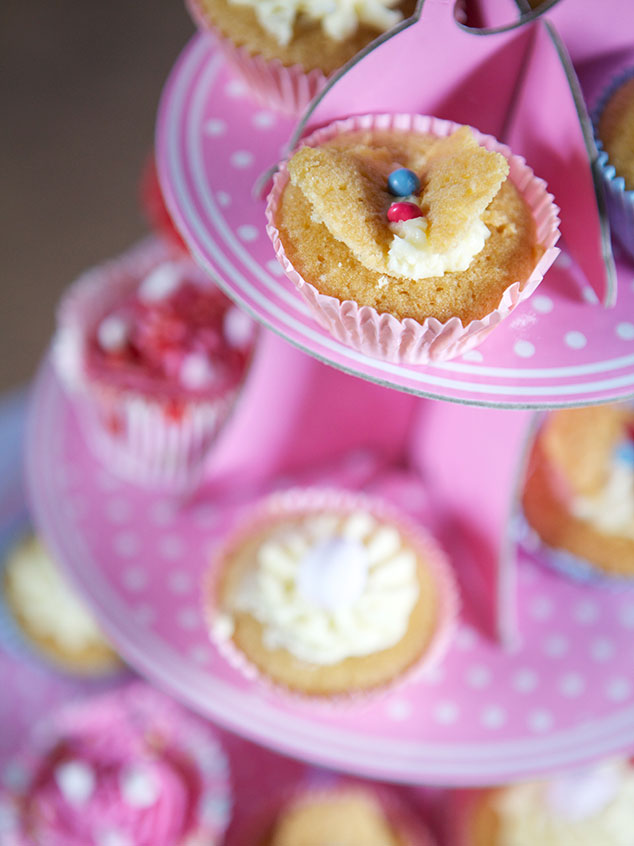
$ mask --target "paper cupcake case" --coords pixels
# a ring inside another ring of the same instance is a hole
[[[458,790],[452,792],[445,803],[444,812],[444,835],[446,846],[474,846],[473,839],[471,835],[470,828],[472,817],[478,798],[482,795],[482,791],[472,790]]]
[[[183,260],[182,254],[160,240],[148,239],[118,259],[86,273],[73,284],[62,301],[58,313],[58,328],[53,344],[53,360],[60,378],[74,400],[87,438],[104,463],[116,474],[134,483],[174,490],[184,490],[194,485],[202,475],[206,456],[233,405],[238,392],[235,388],[215,397],[179,399],[178,413],[174,413],[171,401],[124,389],[91,379],[86,375],[83,365],[87,335],[109,308],[118,303],[135,290],[140,280],[161,263],[168,260]]]
[[[191,15],[201,30],[208,33],[212,32],[220,49],[229,63],[245,82],[252,97],[262,105],[288,115],[298,117],[302,114],[312,100],[325,86],[327,78],[321,70],[315,69],[307,72],[299,65],[286,66],[278,59],[267,59],[260,55],[250,53],[246,48],[235,45],[232,41],[225,37],[211,24],[198,0],[186,0]]]
[[[164,738],[186,757],[196,769],[200,785],[195,821],[186,835],[172,846],[218,846],[229,821],[232,803],[228,762],[209,725],[185,711],[162,694],[143,683],[135,682],[115,691],[89,697],[79,702],[65,705],[35,726],[27,743],[7,764],[5,771],[13,773],[0,790],[0,831],[3,846],[37,846],[24,830],[19,809],[29,795],[32,783],[45,756],[52,751],[62,738],[116,729],[117,720],[125,717],[139,728],[138,750],[130,749],[130,755],[140,754],[142,741],[152,735]],[[151,841],[143,833],[143,844],[150,846]],[[63,844],[57,833],[54,844]]]
[[[267,835],[272,829],[280,815],[290,804],[300,801],[318,801],[344,793],[359,791],[374,799],[397,834],[399,846],[437,846],[437,842],[423,821],[403,799],[398,789],[360,781],[349,777],[318,773],[310,775],[299,784],[280,792],[253,809],[251,813],[230,836],[227,846],[267,846]]]
[[[603,148],[598,129],[600,119],[604,108],[608,101],[618,88],[634,76],[634,66],[613,80],[601,96],[593,113],[592,117],[595,134],[595,139],[599,153],[597,163],[605,190],[611,227],[619,242],[628,255],[631,261],[634,261],[634,190],[626,190],[624,178],[617,175],[614,167],[610,162],[608,154]]]
[[[212,642],[226,661],[248,679],[264,685],[270,692],[287,698],[300,704],[307,703],[328,709],[362,705],[389,694],[402,685],[425,677],[438,663],[448,648],[457,623],[460,602],[457,587],[448,560],[431,536],[386,502],[356,492],[323,488],[293,488],[269,496],[239,518],[238,522],[214,557],[203,582],[204,609]],[[424,653],[416,663],[389,682],[373,689],[326,696],[311,695],[287,688],[261,672],[234,643],[214,626],[218,600],[217,594],[219,577],[233,550],[254,535],[272,525],[282,518],[304,515],[325,509],[345,514],[358,510],[367,511],[379,520],[396,526],[420,553],[426,566],[430,569],[439,592],[439,603],[436,630]]]
[[[531,210],[536,226],[536,241],[545,250],[528,279],[511,283],[505,291],[498,307],[482,319],[472,321],[465,327],[457,316],[444,323],[429,317],[422,323],[410,318],[400,320],[387,313],[380,314],[373,308],[322,294],[298,273],[286,255],[275,220],[280,200],[289,178],[285,162],[276,175],[266,206],[267,232],[273,243],[276,255],[288,277],[301,293],[316,319],[340,341],[360,351],[379,358],[403,363],[424,364],[446,360],[465,353],[483,341],[489,333],[523,301],[532,294],[559,253],[555,245],[559,237],[557,208],[543,181],[536,177],[521,157],[513,155],[510,149],[492,137],[473,131],[480,144],[505,156],[510,166],[509,176]],[[338,121],[313,133],[301,142],[304,146],[318,146],[342,133],[358,130],[397,130],[446,137],[459,128],[460,124],[431,117],[416,115],[388,115],[361,116]]]
[[[634,577],[610,575],[588,561],[562,549],[552,547],[545,543],[527,521],[523,514],[518,514],[515,520],[514,529],[514,535],[517,541],[532,558],[542,565],[565,577],[581,583],[600,588],[609,589],[625,590],[634,588]]]

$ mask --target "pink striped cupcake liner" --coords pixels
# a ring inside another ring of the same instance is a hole
[[[559,253],[555,245],[559,238],[559,211],[547,189],[544,181],[535,176],[522,157],[512,154],[511,150],[491,136],[473,132],[480,145],[505,155],[510,165],[510,178],[531,210],[536,226],[536,238],[543,251],[528,279],[511,282],[504,292],[498,307],[487,315],[464,326],[459,318],[454,317],[443,323],[435,318],[428,318],[422,323],[410,318],[400,320],[388,313],[380,314],[372,307],[322,294],[295,269],[285,252],[276,223],[279,202],[289,179],[286,163],[282,164],[275,177],[266,205],[267,231],[275,249],[275,253],[287,276],[302,295],[316,320],[341,342],[371,356],[390,361],[421,365],[450,359],[464,353],[480,344],[492,330],[522,302],[534,292]],[[313,133],[302,141],[303,145],[318,146],[340,134],[357,130],[396,130],[446,137],[458,129],[460,124],[432,117],[417,115],[386,114],[358,116],[338,121]]]
[[[253,98],[263,106],[293,116],[300,116],[306,109],[311,101],[323,88],[328,80],[326,76],[319,68],[307,72],[299,65],[286,66],[279,60],[251,54],[247,49],[236,45],[217,30],[209,20],[199,0],[186,0],[191,15],[200,29],[205,32],[211,31],[215,35],[217,44],[230,64],[246,83]]]

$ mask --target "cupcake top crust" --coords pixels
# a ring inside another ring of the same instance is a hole
[[[634,190],[634,76],[622,84],[609,99],[602,111],[598,126],[598,133],[611,165],[615,168],[616,174],[624,179],[626,190]]]
[[[287,66],[299,65],[306,72],[319,68],[327,75],[340,67],[376,37],[413,13],[415,8],[415,0],[334,0],[326,4],[315,0],[214,0],[194,0],[208,21],[237,46],[244,47],[253,55],[257,54],[268,60],[277,59]]]
[[[612,846],[629,846],[634,825],[634,770],[626,761],[605,763],[558,777],[549,781],[514,785],[485,793],[476,803],[470,826],[470,843],[474,846],[533,846],[537,843],[547,846],[596,846],[607,842]]]
[[[360,507],[344,510],[326,505],[300,513],[279,514],[235,537],[223,555],[217,580],[215,607],[211,609],[211,625],[217,642],[231,642],[261,673],[279,685],[309,695],[334,695],[381,687],[401,675],[418,662],[430,647],[441,622],[442,590],[433,573],[434,562],[428,562],[417,540],[388,520]]]
[[[422,321],[432,316],[443,322],[456,315],[465,325],[493,311],[512,282],[527,280],[540,254],[531,212],[508,176],[509,166],[505,156],[480,146],[467,126],[444,138],[393,129],[342,132],[320,146],[300,148],[288,162],[289,181],[282,194],[276,221],[285,252],[298,273],[322,294],[376,308],[377,312]]]
[[[401,838],[386,817],[379,803],[375,800],[370,792],[360,789],[346,788],[339,791],[322,792],[298,798],[282,811],[265,846],[328,846],[335,843],[340,846],[407,846],[407,842]]]

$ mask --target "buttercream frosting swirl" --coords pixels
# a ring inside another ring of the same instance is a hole
[[[21,544],[10,557],[7,567],[7,578],[13,602],[30,629],[44,637],[50,637],[70,652],[79,652],[95,644],[104,645],[105,641],[95,619],[63,578],[48,552],[39,540],[33,537]]]
[[[280,46],[288,46],[293,36],[293,31],[296,20],[302,16],[319,23],[324,33],[333,40],[340,41],[354,34],[360,25],[368,25],[379,31],[386,31],[402,19],[402,14],[393,8],[399,0],[230,0],[233,4],[249,6],[253,9],[260,25],[273,36]]]
[[[634,539],[634,465],[628,460],[621,460],[618,451],[609,465],[605,483],[598,492],[592,495],[578,496],[574,497],[571,503],[571,511],[577,517],[590,523],[603,533],[623,536]]]
[[[481,219],[475,219],[463,238],[441,253],[431,245],[428,238],[429,222],[425,216],[412,219],[390,223],[393,239],[388,251],[387,267],[390,272],[396,276],[414,279],[422,279],[441,276],[448,272],[461,272],[467,270],[473,259],[483,248],[491,232]]]
[[[634,769],[625,762],[608,762],[592,769],[566,775],[549,782],[523,784],[509,787],[500,792],[496,800],[496,810],[499,822],[499,841],[506,846],[534,846],[539,843],[555,846],[596,846],[608,843],[612,846],[630,846],[634,829]]]
[[[401,639],[407,630],[410,615],[418,598],[417,557],[396,527],[381,522],[367,512],[356,511],[347,515],[324,513],[306,516],[271,533],[257,551],[255,565],[241,584],[234,601],[236,610],[247,611],[262,623],[264,644],[271,649],[284,648],[300,659],[315,664],[331,665],[349,657],[367,655],[391,647]]]

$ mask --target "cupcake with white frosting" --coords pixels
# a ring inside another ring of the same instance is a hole
[[[153,238],[110,263],[86,273],[69,289],[58,310],[58,328],[54,345],[54,361],[58,375],[78,409],[88,442],[112,471],[133,482],[158,488],[186,488],[200,477],[206,457],[236,399],[245,376],[255,340],[255,327],[250,318],[236,307],[195,264],[192,259]]]
[[[349,492],[313,489],[294,489],[265,499],[234,533],[212,563],[205,596],[212,638],[225,656],[248,676],[266,679],[276,687],[312,698],[347,697],[385,688],[436,660],[446,647],[457,610],[457,595],[452,574],[443,554],[430,537],[380,501]]]
[[[620,580],[631,584],[634,577],[634,411],[628,406],[607,405],[587,408],[559,410],[548,415],[534,442],[522,496],[524,514],[529,525],[545,545],[543,560],[568,575],[586,581]]]
[[[451,846],[584,846],[630,846],[634,829],[634,767],[628,761],[610,761],[562,775],[547,781],[520,784],[488,790],[457,794],[455,812],[452,816],[458,828],[450,842]]]
[[[22,774],[11,787],[0,790],[0,816],[3,846],[220,846],[231,808],[227,761],[208,723],[199,720],[147,685],[136,683],[115,692],[65,707],[37,727],[26,748],[11,761],[12,771]]]
[[[52,557],[37,537],[31,535],[18,543],[10,552],[6,562],[4,576],[4,598],[21,633],[31,647],[61,670],[82,676],[101,676],[121,669],[122,665],[116,653],[106,640],[95,619],[60,572]]]
[[[253,96],[265,105],[293,114],[301,113],[324,85],[328,77],[376,38],[413,14],[416,0],[335,0],[325,3],[314,0],[188,0],[188,5],[194,18],[203,30],[211,30],[219,39],[219,44],[233,65],[245,79]]]

